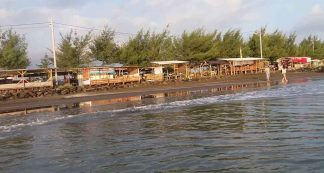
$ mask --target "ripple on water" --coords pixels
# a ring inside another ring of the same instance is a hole
[[[42,125],[33,125],[26,127],[21,127],[6,138],[0,138],[0,172],[19,172],[23,169],[27,172],[157,172],[197,172],[201,171],[218,172],[322,172],[324,168],[324,115],[323,111],[324,101],[324,81],[315,81],[307,85],[291,85],[260,91],[247,92],[218,96],[150,105],[139,106],[115,111],[105,111],[94,113],[75,114],[74,117],[55,120],[59,115],[54,117],[52,122],[47,122]],[[24,119],[14,119],[15,123],[23,121],[32,123],[35,117],[24,117]],[[310,90],[317,93],[313,95]],[[2,123],[1,127],[7,124]]]

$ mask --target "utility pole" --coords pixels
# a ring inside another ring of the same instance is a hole
[[[54,29],[54,25],[52,17],[50,23],[51,31],[52,45],[52,49],[54,62],[55,78],[55,84],[58,85],[58,81],[57,70],[56,55],[55,44]]]
[[[243,58],[242,49],[240,45],[240,58]]]
[[[262,41],[262,29],[261,27],[259,38],[260,36],[260,50],[261,58],[263,58],[263,54]]]
[[[313,42],[312,46],[313,50],[313,54],[315,51],[315,36],[313,36]]]

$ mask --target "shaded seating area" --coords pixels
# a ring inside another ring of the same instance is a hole
[[[0,90],[19,89],[31,88],[48,87],[53,87],[53,70],[51,69],[18,69],[14,70],[1,70],[0,73]]]
[[[149,67],[141,68],[140,71],[141,79],[142,81],[155,82],[160,82],[164,80],[164,78],[163,67],[161,66],[154,66],[156,67],[152,66],[154,67]]]
[[[209,63],[207,64],[210,64],[212,73],[211,74],[212,78],[214,76],[219,76],[228,75],[230,74],[230,70],[231,66],[229,62],[225,60],[211,60],[207,62]]]
[[[155,61],[151,62],[152,65],[156,67],[161,67],[163,73],[164,79],[169,80],[180,80],[186,78],[188,78],[189,74],[188,67],[189,62],[187,61],[182,61],[174,60],[172,61]]]
[[[190,71],[190,78],[199,78],[214,77],[218,77],[231,74],[231,65],[229,61],[216,59],[216,60],[205,61],[199,64],[197,63],[191,63],[189,67]]]
[[[112,67],[102,66],[104,67],[90,67],[82,68],[78,70],[78,77],[79,85],[84,86],[114,84],[121,84],[133,82],[140,82],[141,77],[140,79],[139,67],[134,66]]]
[[[253,73],[263,72],[265,67],[266,60],[262,58],[223,58],[219,60],[224,60],[229,62],[230,66],[230,75],[244,74]]]

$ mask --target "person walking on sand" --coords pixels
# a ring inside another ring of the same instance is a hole
[[[282,68],[282,72],[283,78],[282,79],[282,83],[287,83],[288,82],[286,74],[287,72],[287,70],[285,66]]]
[[[266,66],[265,71],[267,82],[271,81],[270,80],[270,70],[269,66]]]

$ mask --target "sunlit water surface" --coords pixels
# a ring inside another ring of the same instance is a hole
[[[0,172],[170,172],[324,172],[324,80],[312,80],[302,83],[295,83],[262,88],[254,91],[248,90],[214,95],[210,90],[203,92],[191,92],[184,97],[180,96],[166,99],[162,96],[141,100],[133,98],[123,103],[107,106],[103,102],[96,107],[92,102],[78,104],[77,108],[73,107],[46,113],[36,113],[25,115],[4,115],[0,117]]]

